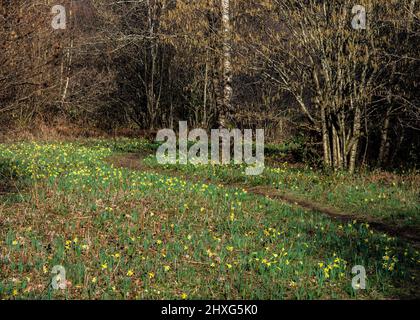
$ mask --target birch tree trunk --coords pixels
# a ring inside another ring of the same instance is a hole
[[[64,59],[62,60],[61,67],[60,91],[61,95],[61,100],[62,110],[65,110],[65,104],[70,83],[70,74],[72,66],[72,54],[74,43],[74,27],[72,19],[73,13],[73,0],[70,3],[69,17],[69,21],[72,25],[71,26],[70,45],[68,49],[67,47],[67,52],[66,56],[67,62],[66,74],[67,74],[65,82],[63,87],[62,81],[65,69],[65,64]]]
[[[203,99],[203,109],[202,124],[203,128],[204,126],[207,127],[207,100],[208,80],[208,71],[209,67],[208,54],[208,50],[206,50],[206,56],[205,71],[204,80]]]
[[[222,25],[223,47],[223,103],[221,112],[219,112],[219,126],[222,128],[226,128],[228,125],[229,117],[232,107],[231,105],[233,92],[232,85],[232,78],[231,43],[232,33],[230,11],[230,0],[221,0],[222,2],[221,6],[222,12]]]

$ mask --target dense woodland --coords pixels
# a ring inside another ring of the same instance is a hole
[[[57,1],[45,0],[0,0],[0,124],[3,134],[24,128],[35,130],[40,126],[53,126],[64,123],[85,128],[94,128],[112,133],[122,129],[154,131],[160,128],[177,128],[179,120],[188,120],[189,126],[207,128],[265,128],[268,141],[280,142],[296,141],[323,166],[352,171],[365,166],[388,168],[415,166],[419,163],[420,140],[419,67],[419,2],[414,0],[364,0],[359,2],[339,0],[148,0],[128,1],[94,0],[60,0],[67,13],[67,29],[55,31],[50,24],[55,15],[50,11]],[[353,29],[352,24],[356,13],[351,10],[358,3],[366,8],[367,25],[365,29]]]
[[[419,0],[4,0],[0,0],[0,300],[123,300],[197,300],[365,299],[387,300],[420,298],[420,200]],[[199,140],[213,129],[232,134],[231,161],[218,165],[218,159],[228,159],[228,139],[219,139],[219,150],[213,135],[208,155],[205,144],[194,143],[192,129],[199,129]],[[165,150],[180,161],[161,161]],[[170,128],[167,143],[161,144],[162,130]],[[181,134],[186,120],[190,135]],[[248,154],[256,151],[256,164]],[[190,158],[200,155],[199,165]],[[235,160],[244,154],[245,164]],[[260,162],[264,147],[264,167]],[[258,307],[258,316],[266,311]]]

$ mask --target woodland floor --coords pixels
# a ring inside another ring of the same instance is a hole
[[[240,166],[204,166],[159,165],[153,155],[156,146],[146,141],[131,139],[89,139],[70,142],[33,142],[0,144],[0,297],[7,299],[340,299],[395,299],[419,297],[419,180],[418,173],[395,174],[374,172],[350,176],[341,173],[327,174],[308,167],[285,164],[267,167],[261,176],[249,178]],[[65,266],[67,287],[64,291],[51,289],[51,271],[55,265]],[[364,265],[367,275],[367,290],[355,290],[351,285],[354,265]]]
[[[309,210],[318,212],[343,222],[350,222],[356,219],[361,223],[368,223],[374,229],[378,231],[384,232],[391,236],[395,236],[411,242],[416,247],[420,246],[420,230],[417,226],[413,227],[406,226],[402,227],[389,223],[385,223],[366,214],[359,214],[349,213],[324,204],[299,197],[287,192],[268,186],[263,186],[249,187],[243,183],[231,183],[222,185],[225,188],[243,188],[250,193],[272,199],[276,199],[294,206]],[[142,161],[150,154],[130,153],[112,156],[107,161],[118,167],[127,168],[133,170],[148,170],[152,172],[175,175],[184,179],[189,179],[195,182],[211,183],[210,179],[203,179],[196,176],[189,176],[180,172],[174,168],[154,168],[150,166]]]

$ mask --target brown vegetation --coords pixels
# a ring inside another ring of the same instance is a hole
[[[366,30],[354,30],[351,25],[353,4],[339,0],[330,1],[298,0],[230,1],[226,0],[178,1],[154,0],[122,2],[91,0],[82,1],[66,0],[60,2],[65,6],[68,24],[66,30],[54,30],[51,26],[51,3],[47,1],[0,0],[0,123],[4,135],[9,136],[11,131],[39,132],[47,131],[58,122],[57,133],[67,135],[68,129],[59,129],[63,123],[76,134],[96,135],[96,129],[114,135],[117,131],[154,130],[164,127],[177,127],[178,120],[188,120],[190,126],[213,127],[265,128],[268,139],[275,141],[288,139],[301,132],[305,138],[304,143],[314,146],[325,166],[352,171],[362,165],[393,167],[418,163],[420,118],[418,90],[418,43],[419,31],[418,0],[383,1],[375,0],[365,1],[368,22]]]

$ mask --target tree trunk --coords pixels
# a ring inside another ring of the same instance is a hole
[[[353,136],[350,145],[349,171],[350,173],[354,173],[356,165],[357,155],[358,148],[359,144],[361,125],[361,112],[360,107],[356,106],[355,109],[353,128]]]
[[[149,126],[151,130],[154,130],[157,120],[157,113],[158,101],[156,96],[157,94],[155,91],[155,78],[158,66],[157,67],[158,61],[158,45],[156,37],[157,30],[157,11],[156,13],[157,7],[156,1],[152,1],[148,0],[147,4],[148,6],[148,34],[150,39],[148,44],[149,48],[146,57],[146,62],[148,73],[146,70],[146,76],[145,78],[147,82],[146,87],[147,104],[147,108],[149,120]]]
[[[228,121],[230,121],[230,115],[232,108],[231,104],[232,102],[233,89],[232,88],[232,73],[231,50],[231,43],[232,33],[230,17],[230,0],[222,0],[222,7],[221,5],[222,12],[222,23],[223,45],[223,103],[221,112],[219,112],[219,126],[222,128],[226,128],[228,125]]]
[[[383,124],[381,131],[381,139],[379,152],[378,159],[378,166],[382,166],[385,164],[387,156],[388,156],[388,134],[390,123],[390,108],[388,108],[385,114],[385,116]]]
[[[203,109],[202,126],[205,127],[203,126],[207,127],[207,99],[208,81],[208,71],[209,67],[208,58],[208,50],[206,53],[205,73],[204,85],[203,94]]]
[[[407,20],[408,22],[408,30],[411,31],[413,30],[413,24],[415,16],[415,4],[416,0],[411,0],[409,8],[409,16]]]
[[[73,0],[70,2],[69,19],[71,31],[70,38],[70,45],[67,49],[66,60],[67,58],[67,66],[65,71],[65,63],[64,58],[62,59],[61,68],[60,90],[61,96],[61,105],[62,111],[66,110],[65,106],[65,102],[67,97],[68,90],[70,83],[70,75],[72,64],[72,52],[74,44],[74,24],[72,19],[73,13]],[[63,86],[63,76],[66,72],[66,80]]]
[[[320,108],[321,117],[321,121],[322,129],[321,127],[322,137],[323,148],[324,162],[324,166],[327,167],[331,167],[331,153],[329,139],[325,110],[325,106],[321,105]]]
[[[340,139],[339,134],[333,124],[332,129],[332,144],[333,160],[333,164],[334,170],[337,170],[342,168],[342,163],[340,143]]]

